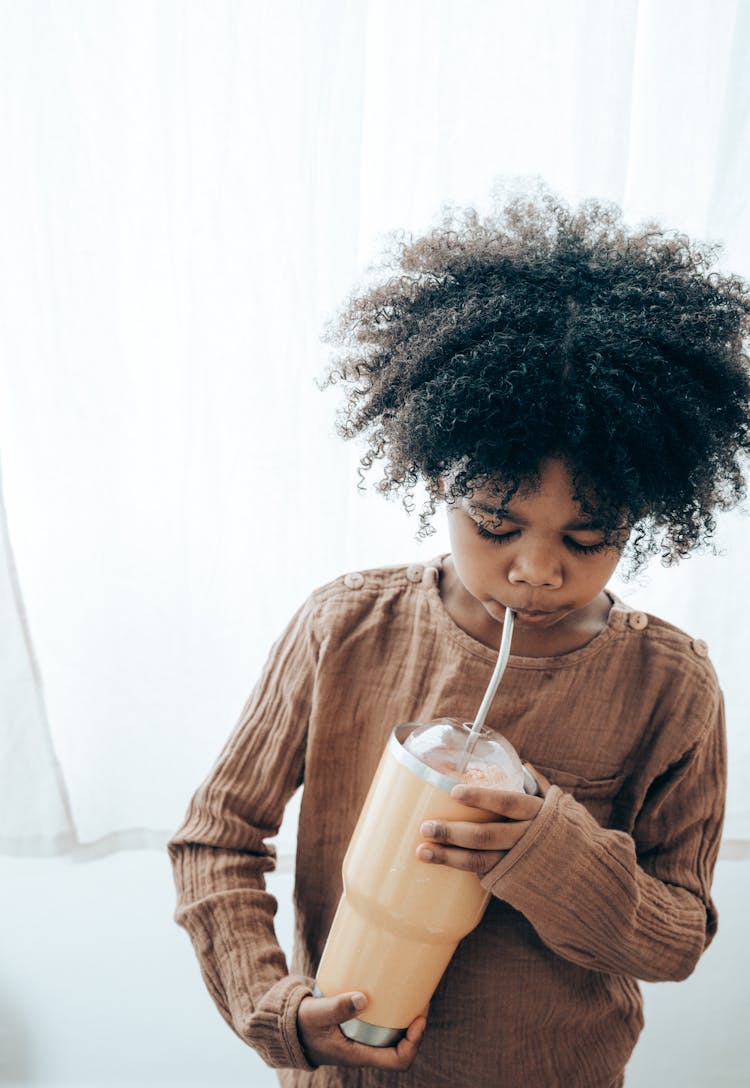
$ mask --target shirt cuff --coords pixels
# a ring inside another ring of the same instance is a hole
[[[244,1025],[238,1025],[238,1034],[257,1051],[266,1064],[273,1068],[293,1068],[309,1071],[317,1068],[309,1062],[302,1046],[298,1031],[297,1018],[298,1009],[305,997],[312,996],[312,980],[300,975],[287,975],[274,984],[251,1014],[249,1021]]]
[[[564,794],[560,787],[553,785],[546,793],[541,808],[528,829],[515,846],[504,855],[484,876],[481,880],[482,885],[495,896],[506,900],[506,885],[514,879],[507,876],[514,867],[521,862],[529,850],[533,850],[541,837],[545,836],[554,822],[557,809]]]

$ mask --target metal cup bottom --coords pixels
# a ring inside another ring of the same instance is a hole
[[[406,1029],[385,1027],[372,1024],[358,1018],[354,1018],[340,1024],[339,1027],[347,1038],[373,1047],[393,1047],[406,1035]],[[318,997],[324,996],[316,984],[313,989],[313,996]]]

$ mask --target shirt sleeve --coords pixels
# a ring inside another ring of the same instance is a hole
[[[185,928],[191,938],[208,991],[228,1025],[272,1067],[314,1068],[307,1061],[297,1033],[297,1010],[302,1000],[312,992],[312,980],[290,974],[273,926],[277,901],[266,891],[264,874],[275,866],[275,848],[264,841],[278,833],[285,805],[302,780],[307,727],[314,684],[318,648],[313,629],[310,600],[297,613],[276,644],[232,734],[209,775],[190,801],[185,821],[167,844],[177,890],[176,922]]]
[[[687,978],[716,932],[717,914],[709,893],[723,823],[726,776],[726,748],[723,699],[717,687],[714,704],[697,741],[650,785],[632,834],[602,827],[581,803],[555,785],[547,792],[540,812],[525,835],[482,880],[486,888],[524,914],[546,945],[559,955],[579,965],[604,972],[629,975],[647,981],[675,981]]]

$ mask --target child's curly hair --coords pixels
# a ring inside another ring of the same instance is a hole
[[[363,291],[355,290],[327,327],[322,339],[341,348],[323,384],[346,383],[348,397],[337,422],[340,435],[367,437],[361,472],[383,458],[385,471],[376,488],[385,494],[401,492],[409,510],[418,479],[425,481],[429,498],[421,515],[421,536],[430,533],[441,481],[450,475],[448,498],[455,499],[488,482],[503,482],[506,502],[520,486],[534,486],[542,458],[560,456],[570,464],[580,503],[610,527],[635,526],[629,546],[633,569],[657,550],[668,565],[712,538],[715,510],[732,508],[746,494],[743,470],[750,447],[750,370],[745,349],[750,327],[750,286],[737,276],[708,273],[721,247],[695,242],[650,222],[628,230],[616,205],[589,200],[572,210],[541,183],[502,204],[496,192],[493,212],[481,221],[473,207],[456,216],[454,205],[444,205],[442,224],[416,240],[400,231],[388,236],[394,245],[373,269],[390,275]]]

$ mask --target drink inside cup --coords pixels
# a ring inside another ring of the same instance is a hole
[[[462,758],[471,727],[469,723],[462,723],[455,719],[442,719],[417,727],[404,741],[403,748],[423,763],[440,774],[453,779],[457,783],[508,790],[524,791],[523,767],[515,750],[505,738],[489,730],[482,731],[467,761]],[[458,770],[463,761],[463,770]]]

